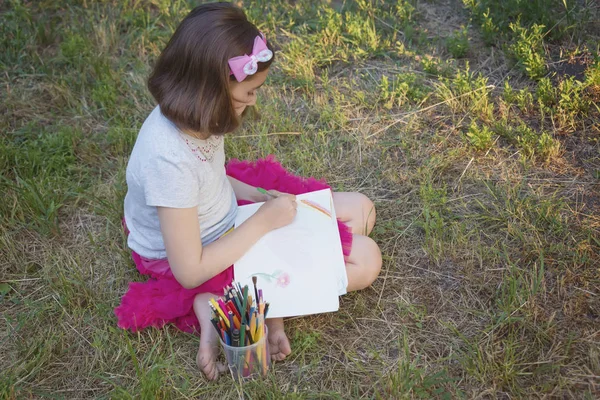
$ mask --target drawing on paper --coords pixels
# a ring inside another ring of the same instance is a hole
[[[275,270],[272,274],[262,273],[255,273],[248,276],[248,280],[252,278],[252,276],[256,276],[265,279],[270,283],[274,281],[276,285],[281,288],[284,288],[288,286],[291,280],[289,273],[281,270]]]
[[[241,283],[251,283],[253,275],[264,282],[263,291],[271,304],[269,314],[272,318],[311,314],[334,311],[339,308],[338,294],[343,294],[347,285],[347,276],[331,191],[326,189],[297,196],[299,208],[296,217],[292,223],[268,233],[264,236],[234,264],[234,275],[240,278]],[[239,207],[236,222],[236,228],[249,218],[260,208],[261,204],[253,204]]]
[[[325,208],[314,202],[306,199],[303,199],[299,201],[303,204],[314,210],[318,211],[331,218],[332,216],[331,212]]]

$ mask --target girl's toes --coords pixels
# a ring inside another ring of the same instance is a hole
[[[228,366],[223,363],[217,361],[216,366],[219,373],[224,373],[228,371]]]
[[[199,368],[208,380],[214,380],[218,379],[219,375],[219,369],[216,360],[216,350],[208,346],[206,347],[201,346],[199,349],[196,360],[198,368]]]
[[[272,360],[277,361],[281,361],[285,359],[287,355],[291,354],[291,349],[288,338],[283,331],[281,331],[271,337],[269,341],[271,357]]]

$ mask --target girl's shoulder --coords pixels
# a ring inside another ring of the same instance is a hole
[[[154,153],[168,153],[173,152],[180,153],[186,153],[183,146],[184,144],[179,129],[168,119],[160,112],[158,105],[149,115],[144,122],[139,132],[136,142],[136,146],[140,146],[145,152]]]
[[[133,161],[143,166],[159,161],[164,161],[175,164],[189,164],[191,167],[195,161],[182,138],[178,128],[160,112],[158,105],[149,115],[144,122],[138,134],[130,159],[130,163]]]
[[[139,133],[138,138],[143,138],[150,137],[156,140],[164,139],[166,141],[173,141],[179,135],[179,131],[175,124],[174,124],[160,112],[160,106],[156,106],[143,123]]]

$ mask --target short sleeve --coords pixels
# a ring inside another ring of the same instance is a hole
[[[178,208],[188,208],[199,205],[200,189],[199,175],[194,169],[191,163],[176,158],[170,159],[164,155],[160,155],[146,165],[141,181],[143,185],[146,204],[152,206]]]

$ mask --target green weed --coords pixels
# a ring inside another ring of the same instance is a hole
[[[585,82],[596,94],[600,93],[600,60],[594,64],[588,67],[586,71],[586,78]]]
[[[552,27],[559,23],[559,24],[552,33],[553,37],[558,37],[563,34],[569,29],[570,17],[574,12],[576,5],[574,1],[568,0],[534,0],[530,1],[516,0],[495,1],[493,0],[463,0],[464,5],[471,13],[474,20],[481,24],[488,24],[496,26],[495,30],[503,34],[510,34],[512,29],[511,24],[519,20],[524,27],[530,27],[536,24],[544,25],[547,27]]]
[[[73,67],[79,67],[90,54],[92,47],[90,41],[78,33],[67,33],[60,45],[61,54],[65,62],[69,64]]]
[[[526,159],[536,158],[541,161],[548,162],[560,154],[560,144],[549,132],[543,131],[539,132],[534,130],[523,123],[516,126],[511,126],[503,122],[498,122],[494,128],[495,132],[506,139],[520,150],[522,155]]]
[[[292,29],[288,34],[289,38],[295,39],[286,46],[286,51],[281,53],[282,61],[280,65],[282,69],[293,81],[313,91],[316,69],[325,67],[336,61],[353,62],[369,57],[381,55],[396,42],[397,31],[385,32],[391,25],[385,21],[390,19],[395,23],[407,23],[412,15],[410,2],[398,2],[395,8],[390,8],[385,2],[381,2],[380,7],[374,7],[370,2],[357,2],[357,11],[344,9],[340,12],[329,7],[322,7],[304,23]],[[383,28],[378,27],[378,21],[384,21]]]
[[[578,37],[593,20],[598,18],[590,13],[591,8],[587,2],[578,2],[570,0],[535,0],[531,1],[513,0],[502,1],[482,0],[463,0],[464,5],[470,11],[472,23],[480,28],[484,42],[488,45],[501,45],[506,44],[507,53],[524,73],[531,78],[536,80],[544,76],[547,71],[545,60],[549,58],[545,50],[546,43],[557,42],[568,34],[572,37]]]
[[[468,140],[470,145],[477,150],[481,151],[489,149],[493,142],[493,132],[486,126],[479,127],[476,122],[472,122],[466,134]]]
[[[557,109],[556,118],[560,127],[566,127],[570,130],[575,130],[577,122],[578,116],[586,114],[591,105],[591,100],[585,91],[589,82],[582,82],[570,76],[569,78],[561,81],[558,86],[556,91],[557,97]]]
[[[422,220],[418,224],[424,231],[425,244],[429,253],[435,260],[439,260],[443,253],[444,247],[444,242],[448,239],[450,232],[447,228],[451,214],[447,206],[447,191],[445,187],[435,188],[430,181],[422,184],[420,188],[420,197],[423,204],[423,209]]]
[[[503,93],[503,98],[506,103],[511,105],[513,104],[517,106],[521,111],[525,113],[529,113],[533,111],[534,103],[534,97],[530,90],[526,88],[518,90],[515,90],[510,84],[508,80],[504,82]],[[548,78],[542,78],[539,82],[544,82]]]
[[[552,81],[547,77],[539,79],[536,90],[536,95],[539,103],[542,109],[549,112],[556,103],[556,92],[553,86]]]
[[[592,102],[589,89],[592,86],[590,81],[581,82],[573,77],[560,80],[556,88],[548,77],[539,81],[536,92],[541,111],[552,118],[555,126],[560,130],[566,132],[571,132],[577,129],[581,116],[585,116],[590,109]]]
[[[458,70],[453,78],[442,78],[436,86],[438,96],[454,113],[471,113],[485,120],[490,120],[492,117],[493,105],[490,101],[490,88],[488,85],[488,79],[480,74],[476,74],[470,71],[468,63],[463,70]]]
[[[508,50],[515,60],[518,67],[526,73],[531,79],[538,79],[544,76],[546,72],[546,66],[544,58],[543,37],[545,26],[543,25],[534,24],[529,28],[525,28],[518,23],[511,23],[510,27],[515,36],[513,43],[509,45]]]
[[[428,96],[429,90],[415,74],[397,74],[391,83],[387,75],[382,76],[380,84],[380,96],[384,106],[387,109],[391,109],[394,107],[402,107],[407,103],[418,104],[423,102]]]
[[[420,360],[418,356],[414,357],[410,350],[408,342],[407,334],[405,333],[400,344],[403,351],[396,370],[388,377],[388,381],[384,390],[380,391],[378,390],[376,398],[381,399],[393,398],[398,399],[415,399],[437,398],[442,399],[461,398],[463,393],[453,390],[451,391],[447,388],[453,386],[454,379],[451,378],[446,370],[442,370],[437,372],[430,372],[425,368],[420,366]]]
[[[494,22],[491,17],[490,9],[488,8],[485,12],[481,13],[481,26],[480,26],[482,33],[483,39],[485,44],[489,46],[493,44],[497,41],[498,37],[497,37],[499,30],[498,26]]]
[[[443,60],[437,59],[433,57],[424,57],[421,61],[422,68],[426,73],[437,76],[442,76],[448,78],[454,75],[456,71],[453,64],[450,60]]]
[[[462,58],[466,56],[469,50],[469,45],[468,32],[466,27],[462,27],[461,29],[457,31],[451,36],[447,39],[446,44],[447,48],[451,55],[455,58]]]

